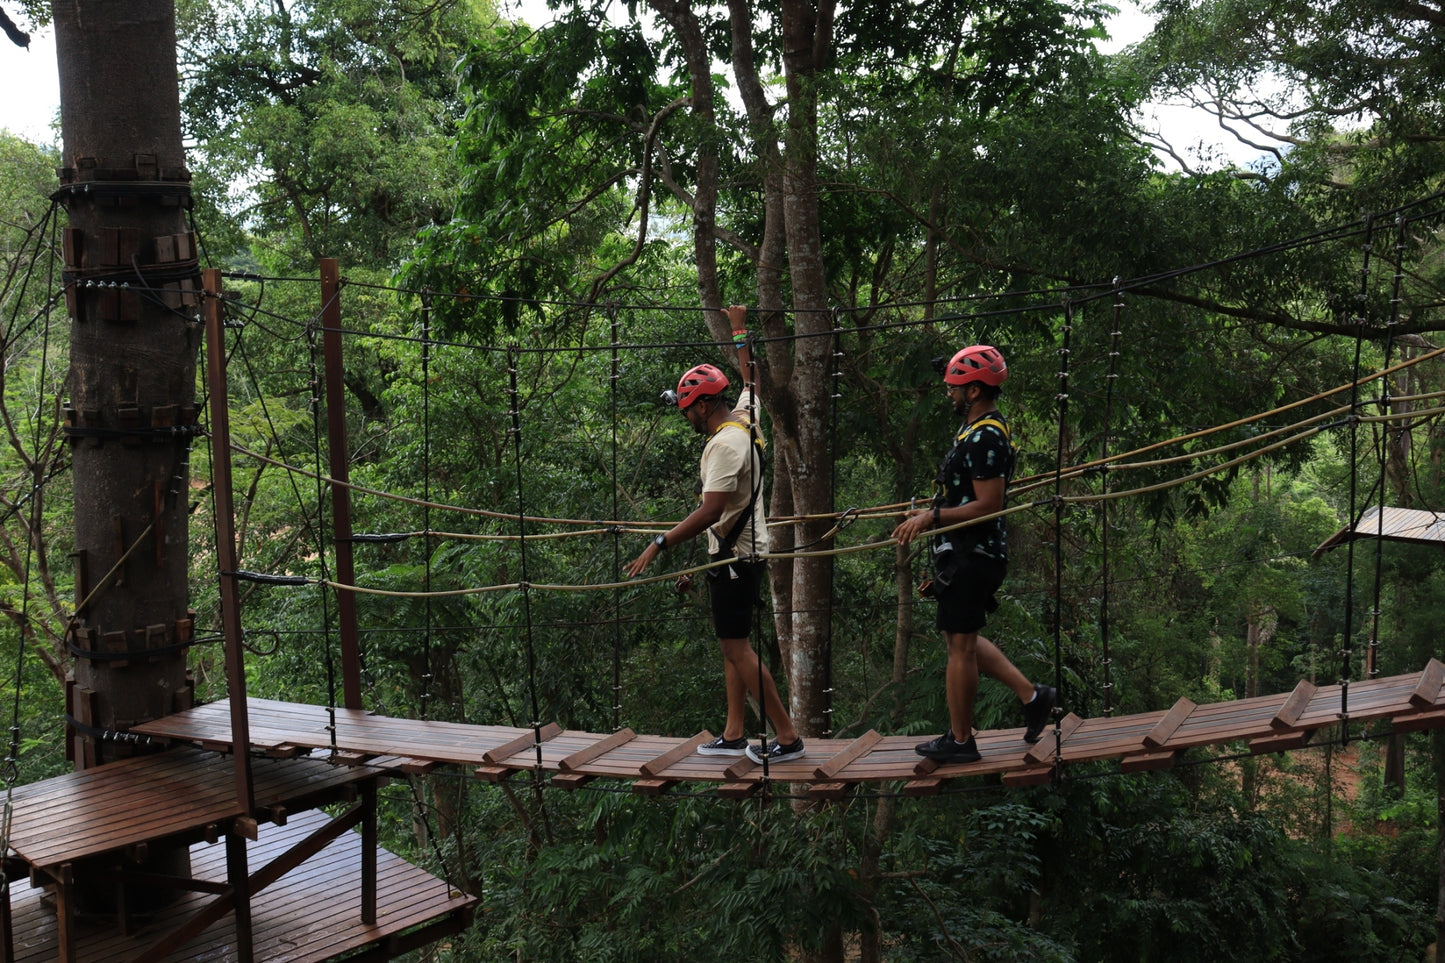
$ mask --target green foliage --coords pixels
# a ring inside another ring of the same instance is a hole
[[[479,14],[471,3],[360,3],[347,0],[281,5],[195,3],[184,7],[179,22],[186,73],[183,110],[199,148],[199,168],[210,183],[247,188],[233,192],[225,211],[257,235],[260,244],[286,260],[332,255],[353,264],[395,265],[420,227],[449,217],[453,194],[447,140],[457,108],[452,62],[466,37],[480,25]]]

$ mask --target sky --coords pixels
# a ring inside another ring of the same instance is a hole
[[[50,127],[58,122],[59,99],[53,30],[49,27],[32,32],[29,50],[16,47],[0,35],[0,127],[30,140],[46,143],[58,142],[58,135]],[[1256,152],[1243,148],[1230,138],[1222,137],[1216,122],[1208,114],[1177,107],[1155,107],[1153,112],[1160,129],[1181,149],[1188,150],[1201,141],[1206,149],[1218,150],[1223,159],[1243,165],[1254,159]],[[1129,0],[1119,0],[1120,12],[1109,25],[1113,40],[1103,48],[1109,52],[1145,37],[1151,21]],[[512,0],[507,5],[518,10],[518,15],[530,20],[529,7],[546,12],[540,0]],[[1166,170],[1177,166],[1166,160]]]

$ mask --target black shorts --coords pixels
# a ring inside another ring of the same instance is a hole
[[[1006,569],[1006,562],[974,552],[964,554],[948,587],[940,588],[936,580],[933,588],[938,604],[936,628],[946,633],[976,633],[985,626],[987,615],[997,609],[999,604],[995,594],[1002,584]]]
[[[759,598],[759,591],[766,564],[762,562],[735,561],[725,566],[719,566],[706,570],[713,623],[716,635],[721,639],[749,638],[752,628],[753,609]],[[713,557],[713,561],[733,556],[730,552]]]

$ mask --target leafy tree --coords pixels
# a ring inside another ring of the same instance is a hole
[[[283,4],[195,2],[185,7],[181,25],[185,88],[184,110],[205,178],[231,195],[225,209],[267,246],[275,245],[281,262],[332,255],[349,264],[394,265],[418,229],[449,216],[453,189],[446,143],[458,107],[452,63],[465,38],[481,26],[481,7],[472,3],[386,3],[323,0],[318,3]]]

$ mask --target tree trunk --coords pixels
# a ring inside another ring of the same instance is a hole
[[[72,432],[77,609],[71,640],[79,649],[112,657],[77,657],[72,677],[70,745],[79,770],[130,752],[127,741],[99,738],[172,712],[189,700],[184,643],[192,637],[188,608],[187,479],[200,325],[196,322],[195,251],[185,223],[191,191],[181,138],[173,4],[168,0],[140,0],[123,4],[93,0],[58,0],[53,5],[60,83],[64,153],[61,195],[70,216],[65,238],[67,308],[72,319],[67,423]],[[113,655],[144,650],[144,657],[116,659]],[[184,848],[174,858],[188,862]]]
[[[795,334],[794,369],[791,386],[796,433],[787,451],[794,501],[791,513],[805,519],[796,526],[796,542],[809,547],[820,541],[832,523],[825,517],[833,511],[832,472],[833,449],[830,443],[832,319],[828,304],[825,268],[822,257],[820,202],[817,181],[817,124],[816,85],[830,54],[834,4],[783,0],[781,18],[785,76],[788,99],[787,136],[783,167],[783,211]],[[793,566],[793,595],[791,647],[787,652],[794,718],[801,729],[815,735],[827,727],[826,658],[831,627],[832,555],[795,559]]]

